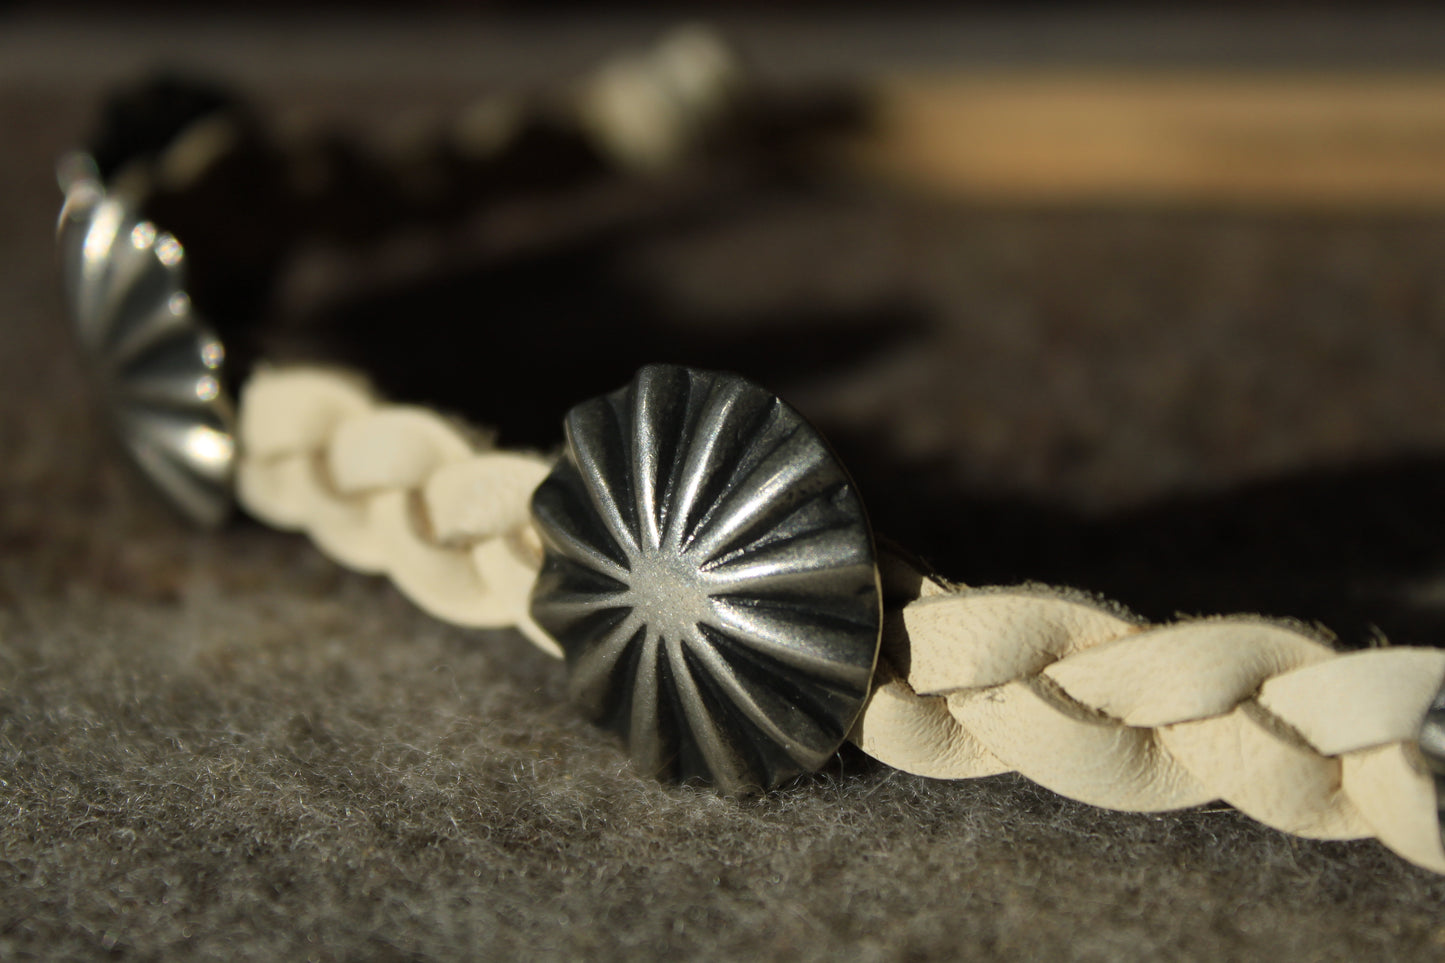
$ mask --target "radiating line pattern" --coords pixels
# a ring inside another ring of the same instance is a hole
[[[593,718],[624,736],[637,763],[657,775],[712,781],[729,793],[770,787],[795,774],[820,768],[840,745],[867,698],[878,647],[881,607],[874,546],[861,502],[847,474],[817,432],[795,411],[766,391],[736,376],[661,365],[644,368],[627,388],[575,407],[566,418],[567,453],[533,496],[532,511],[546,550],[532,601],[533,618],[559,641],[568,659],[573,694]]]
[[[126,199],[109,194],[94,176],[79,176],[66,185],[66,199],[58,230],[66,305],[97,386],[126,450],[140,468],[184,514],[204,525],[215,526],[229,514],[235,456],[232,405],[222,380],[223,349],[220,342],[197,315],[185,290],[185,253],[176,238],[143,219]]]

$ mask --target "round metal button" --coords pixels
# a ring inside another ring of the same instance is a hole
[[[224,349],[197,314],[185,289],[185,254],[178,240],[141,217],[127,199],[107,193],[87,156],[72,157],[58,233],[66,305],[91,373],[117,432],[132,460],[184,515],[201,525],[216,526],[229,515],[235,462],[234,407],[223,382]]]
[[[1445,687],[1441,687],[1421,723],[1417,738],[1417,744],[1424,761],[1432,776],[1435,790],[1438,819],[1443,840],[1445,840]]]
[[[535,493],[531,509],[545,545],[545,559],[532,598],[532,615],[565,649],[573,694],[593,718],[624,736],[637,763],[660,776],[711,780],[727,792],[764,788],[823,765],[843,741],[868,696],[881,630],[881,603],[874,545],[861,501],[848,475],[819,434],[791,407],[744,378],[672,366],[649,366],[622,390],[578,405],[566,417],[567,453]]]

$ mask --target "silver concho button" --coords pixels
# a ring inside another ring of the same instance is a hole
[[[566,416],[567,453],[533,496],[532,511],[545,545],[545,559],[532,598],[532,616],[566,651],[572,692],[589,716],[624,736],[637,763],[662,777],[710,780],[729,793],[767,787],[823,765],[843,741],[867,698],[881,632],[881,603],[874,545],[861,501],[848,475],[821,437],[798,413],[771,394],[740,377],[671,366],[649,366],[624,389],[579,405]]]
[[[66,305],[93,378],[128,453],[146,476],[191,520],[207,526],[217,525],[229,514],[235,455],[232,404],[221,377],[224,353],[220,342],[198,317],[185,290],[185,253],[177,240],[138,215],[128,200],[107,193],[91,169],[71,170],[58,232]],[[86,159],[78,156],[70,166],[81,167]]]
[[[1442,687],[1429,707],[1418,732],[1417,744],[1426,765],[1432,776],[1436,795],[1437,815],[1443,842],[1445,842],[1445,687]]]

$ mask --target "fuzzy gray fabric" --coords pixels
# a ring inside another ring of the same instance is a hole
[[[1444,882],[1369,842],[1327,843],[1288,838],[1221,806],[1167,815],[1117,814],[1073,803],[1011,776],[947,784],[900,774],[846,750],[828,771],[751,802],[652,783],[566,705],[563,670],[513,635],[454,629],[418,613],[383,581],[342,572],[301,539],[242,524],[216,536],[190,533],[140,494],[112,457],[63,332],[52,267],[53,157],[81,133],[95,90],[0,89],[0,546],[0,959],[1082,959],[1437,959],[1445,955]],[[598,366],[624,368],[659,343],[678,361],[711,355],[762,378],[820,422],[855,473],[879,528],[966,582],[1049,581],[1106,593],[1150,616],[1242,609],[1323,621],[1356,646],[1379,634],[1411,644],[1445,640],[1445,219],[1132,211],[976,210],[837,186],[780,190],[520,268],[552,279],[507,303],[550,318],[586,308],[605,326],[639,314],[658,331]],[[461,359],[483,396],[490,376],[541,404],[578,400],[564,359],[526,358],[522,374],[494,373],[480,355]],[[356,297],[342,317],[405,308],[439,288],[425,280]],[[494,420],[526,426],[522,402]],[[581,291],[582,308],[562,303],[557,287]]]

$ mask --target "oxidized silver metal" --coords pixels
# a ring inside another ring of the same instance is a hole
[[[1433,774],[1438,816],[1441,825],[1442,843],[1445,843],[1445,687],[1441,687],[1422,722],[1418,737],[1418,744],[1427,766]]]
[[[564,647],[573,693],[593,719],[624,735],[637,762],[657,775],[709,779],[728,792],[768,787],[824,764],[845,738],[868,696],[881,630],[881,601],[874,546],[863,507],[852,482],[822,438],[797,412],[766,391],[738,377],[671,366],[650,366],[621,391],[580,404],[566,416],[567,453],[535,493],[531,508],[545,546],[545,560],[532,597],[532,616]]]
[[[235,455],[233,404],[222,381],[223,350],[220,342],[194,311],[185,289],[185,254],[178,240],[141,217],[125,198],[107,194],[87,156],[75,155],[62,164],[62,185],[66,195],[58,229],[66,305],[96,384],[126,449],[143,472],[192,520],[212,527],[229,514]]]

